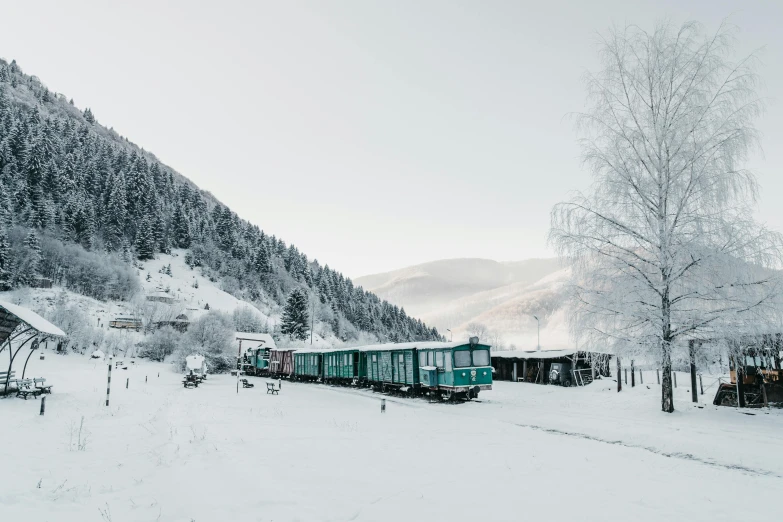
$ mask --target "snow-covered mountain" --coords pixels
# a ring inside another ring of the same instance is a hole
[[[385,299],[404,308],[409,313],[435,326],[442,332],[449,328],[455,336],[466,333],[471,322],[486,326],[487,334],[494,343],[524,349],[534,349],[537,344],[537,325],[533,315],[537,315],[541,321],[541,344],[543,348],[561,348],[569,345],[563,309],[563,286],[570,272],[555,259],[534,259],[506,263],[483,259],[453,259],[435,261],[390,272],[360,277],[355,282]]]

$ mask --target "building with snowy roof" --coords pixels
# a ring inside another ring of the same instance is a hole
[[[568,378],[561,383],[580,385],[589,383],[598,376],[610,376],[610,360],[611,354],[599,352],[574,349],[560,349],[556,350],[522,351],[518,350],[508,351],[493,351],[491,357],[495,380],[507,380],[517,382],[529,382],[541,384],[549,384],[554,369],[559,375],[565,368]]]

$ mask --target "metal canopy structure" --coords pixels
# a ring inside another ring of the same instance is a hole
[[[34,312],[26,308],[0,300],[0,355],[7,348],[9,352],[9,362],[5,381],[3,385],[3,393],[7,394],[8,387],[14,362],[17,356],[23,347],[32,341],[30,345],[30,352],[26,358],[22,374],[24,379],[27,363],[32,354],[39,346],[41,341],[52,339],[63,339],[67,336],[62,330]],[[13,345],[14,341],[18,343],[15,352]]]

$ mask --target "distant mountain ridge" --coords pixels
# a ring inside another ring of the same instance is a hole
[[[384,299],[404,308],[408,312],[434,325],[442,332],[449,328],[455,336],[466,334],[471,323],[483,324],[497,343],[518,348],[535,349],[537,342],[537,325],[533,315],[537,315],[541,321],[541,345],[550,348],[567,346],[569,342],[562,307],[564,300],[564,284],[571,272],[555,258],[534,259],[512,262],[499,262],[485,259],[465,258],[434,261],[384,273],[358,277],[355,282]]]

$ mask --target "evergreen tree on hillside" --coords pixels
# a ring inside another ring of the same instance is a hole
[[[137,230],[137,236],[135,246],[138,259],[143,260],[151,259],[154,257],[155,247],[155,241],[152,224],[150,218],[144,216]]]
[[[11,277],[10,270],[10,249],[8,239],[5,229],[6,228],[0,227],[0,291],[8,290],[11,288],[10,281]]]
[[[121,247],[125,238],[125,228],[127,216],[125,188],[125,180],[122,172],[120,172],[111,180],[109,189],[110,193],[106,209],[106,239],[107,247],[112,250],[119,250]]]
[[[306,340],[308,336],[309,321],[307,297],[304,292],[299,289],[294,289],[289,296],[284,309],[281,327],[281,332],[293,339],[300,340]]]
[[[265,244],[263,241],[259,241],[258,247],[256,253],[254,262],[254,266],[255,270],[261,274],[267,274],[272,272],[272,268],[271,263],[267,249]]]
[[[173,216],[173,221],[174,243],[177,248],[188,248],[191,243],[190,227],[181,205],[176,205],[176,206]]]
[[[41,257],[41,249],[38,237],[32,229],[25,239],[24,243],[30,254],[30,269],[32,273],[38,273]]]
[[[8,228],[12,223],[12,204],[10,195],[4,185],[0,181],[0,228]]]

